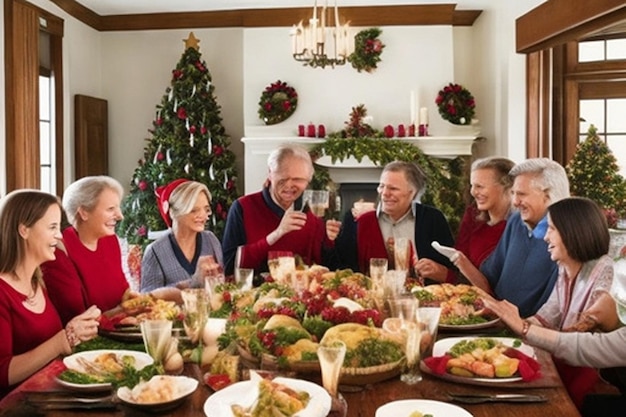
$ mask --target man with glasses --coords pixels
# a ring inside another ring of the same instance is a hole
[[[303,207],[301,196],[312,178],[314,171],[312,161],[306,148],[296,145],[283,145],[272,152],[268,158],[268,177],[261,191],[241,197],[233,203],[228,214],[223,241],[223,249],[226,275],[233,274],[237,250],[240,246],[240,267],[253,268],[256,275],[268,271],[268,252],[273,251],[288,251],[300,256],[305,264],[315,264],[326,265],[333,255],[334,241],[342,224],[335,220],[325,221]]]

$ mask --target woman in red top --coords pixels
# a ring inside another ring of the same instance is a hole
[[[472,202],[467,208],[464,214],[455,243],[458,255],[453,262],[461,270],[471,264],[478,269],[482,263],[493,251],[497,245],[505,229],[507,218],[511,210],[511,197],[510,193],[513,181],[509,174],[515,163],[507,158],[497,157],[487,157],[473,162],[470,175],[470,193],[472,197]],[[457,272],[450,269],[448,282],[454,282]]]
[[[57,356],[71,353],[73,346],[96,335],[100,310],[93,306],[69,321],[65,328],[42,283],[39,265],[43,262],[55,259],[55,249],[60,239],[61,207],[57,198],[49,194],[33,190],[21,190],[10,193],[1,201],[0,214],[0,341],[0,397],[7,393],[10,388],[36,372]]]
[[[85,311],[88,306],[95,305],[104,312],[119,305],[129,291],[129,285],[123,272],[121,250],[115,231],[116,223],[123,219],[120,207],[123,191],[122,187],[117,180],[107,176],[91,176],[81,178],[70,185],[65,191],[63,197],[63,204],[70,226],[63,230],[63,241],[56,251],[56,260],[42,264],[43,277],[52,301],[56,307],[64,323],[75,315]]]

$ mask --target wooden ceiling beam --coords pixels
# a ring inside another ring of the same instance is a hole
[[[301,20],[309,19],[311,12],[311,7],[303,8],[251,9],[237,10],[197,12],[163,13],[101,16],[86,8],[74,0],[49,0],[77,19],[99,31],[122,31],[201,28],[245,27],[289,27]],[[457,4],[430,4],[432,5],[345,7],[340,8],[340,21],[350,21],[351,26],[435,25],[448,25],[471,26],[481,13],[481,10],[455,10]]]

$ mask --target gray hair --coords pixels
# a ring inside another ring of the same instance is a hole
[[[289,158],[296,158],[301,160],[309,167],[310,173],[309,181],[312,178],[314,171],[312,160],[308,150],[302,146],[291,144],[283,144],[271,152],[267,161],[270,172],[279,172],[285,160]]]
[[[416,194],[414,198],[415,202],[420,200],[426,190],[427,177],[422,168],[413,162],[401,161],[394,161],[385,165],[382,172],[403,172],[409,184],[414,190]]]
[[[198,197],[201,193],[205,194],[210,205],[212,196],[210,192],[205,184],[195,181],[189,181],[181,184],[176,187],[169,198],[169,212],[172,220],[190,213],[194,207],[195,204]]]
[[[554,203],[570,196],[569,189],[569,183],[565,169],[561,165],[554,161],[547,158],[530,158],[514,166],[510,171],[510,175],[514,178],[520,175],[529,175],[533,176],[532,185],[546,193],[551,203]]]
[[[76,227],[78,216],[78,210],[82,208],[89,212],[93,210],[97,204],[100,194],[106,189],[110,189],[116,192],[121,199],[123,195],[123,188],[121,184],[112,177],[102,175],[100,176],[90,176],[84,177],[70,184],[65,190],[63,195],[62,204],[67,216],[69,223]]]

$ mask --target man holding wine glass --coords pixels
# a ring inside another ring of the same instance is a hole
[[[342,224],[336,220],[325,221],[306,207],[302,197],[312,178],[314,170],[311,158],[307,150],[301,146],[291,144],[281,146],[272,152],[268,158],[268,177],[261,191],[241,197],[233,203],[229,211],[223,241],[223,249],[226,275],[234,273],[236,251],[241,245],[241,263],[238,267],[255,269],[255,275],[268,271],[268,252],[273,251],[290,251],[295,255],[299,255],[305,264],[317,264],[326,265],[334,263],[334,241]],[[312,204],[309,200],[306,205]]]

